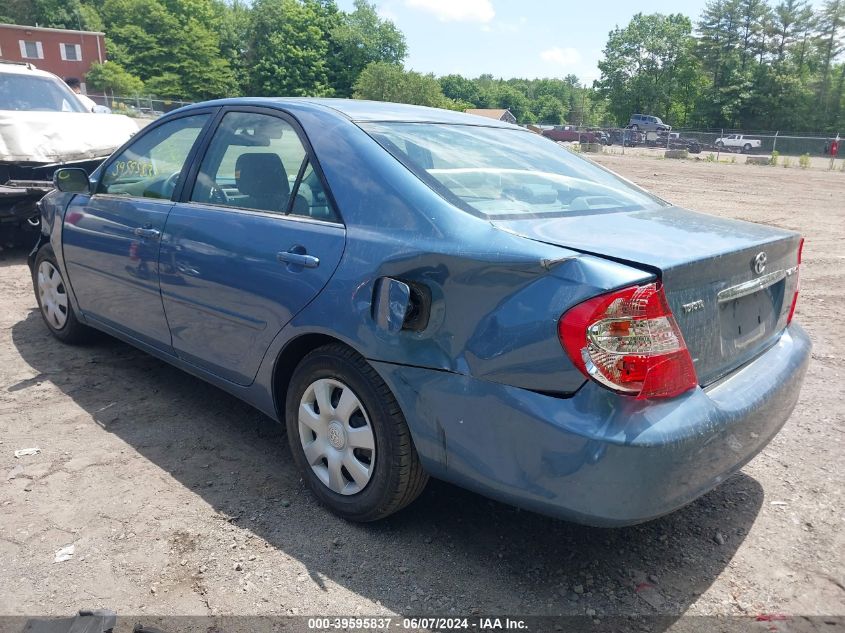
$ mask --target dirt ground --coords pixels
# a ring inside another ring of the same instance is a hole
[[[67,347],[50,338],[37,311],[23,250],[0,255],[0,614],[69,614],[82,607],[107,607],[126,614],[568,614],[683,615],[845,615],[845,458],[845,338],[845,173],[663,160],[638,156],[602,155],[597,160],[677,204],[702,211],[799,230],[806,236],[797,318],[814,339],[813,358],[798,407],[784,429],[761,455],[715,491],[670,516],[637,527],[609,530],[577,526],[508,507],[436,481],[413,506],[379,524],[353,525],[334,517],[317,504],[301,482],[280,432],[257,412],[219,390],[108,337],[88,347]],[[56,551],[73,544],[72,559],[54,563]],[[41,454],[15,458],[14,450],[38,446]]]

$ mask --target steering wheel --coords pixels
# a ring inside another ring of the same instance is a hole
[[[214,204],[218,204],[225,205],[228,201],[228,197],[223,189],[217,184],[212,184],[210,190],[210,202]]]
[[[162,186],[162,193],[167,197],[171,197],[179,180],[181,174],[181,170],[175,172],[166,178]]]

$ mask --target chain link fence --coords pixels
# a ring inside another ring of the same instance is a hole
[[[685,129],[676,130],[682,137],[696,138],[707,151],[729,152],[762,155],[770,155],[776,151],[781,155],[798,156],[807,154],[811,156],[825,156],[829,154],[831,142],[836,136],[782,134],[778,131],[772,132],[754,133],[733,130],[715,131],[705,131]]]
[[[112,95],[89,93],[86,95],[96,103],[110,108],[113,112],[138,117],[154,118],[193,102],[172,99],[162,99],[152,96],[139,96],[127,97]]]
[[[767,131],[758,133],[733,130],[703,130],[682,128],[674,129],[670,132],[655,132],[615,127],[582,127],[562,126],[534,126],[541,133],[555,140],[585,144],[597,143],[608,146],[666,149],[685,149],[692,153],[737,154],[769,156],[776,151],[779,155],[799,157],[803,155],[814,157],[829,157],[831,144],[836,136],[819,134],[803,135]],[[838,157],[844,156],[841,149]]]

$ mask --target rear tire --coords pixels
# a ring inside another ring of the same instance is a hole
[[[61,341],[68,344],[76,344],[85,342],[91,339],[94,331],[90,328],[79,322],[74,310],[68,293],[66,284],[52,249],[49,245],[45,245],[38,252],[34,263],[32,275],[35,293],[42,319],[52,335]]]
[[[287,393],[285,414],[288,440],[294,459],[315,496],[333,512],[348,520],[365,522],[378,520],[398,511],[416,499],[425,487],[428,477],[422,467],[405,419],[393,394],[375,370],[358,354],[342,344],[330,344],[310,352],[295,369]]]
[[[743,149],[745,153],[749,153],[750,152],[752,148],[751,144],[748,144],[748,143],[743,146]]]

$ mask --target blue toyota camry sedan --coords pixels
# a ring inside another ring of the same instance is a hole
[[[588,524],[614,526],[646,521],[680,507],[716,486],[757,454],[781,428],[794,408],[810,354],[810,340],[794,319],[803,238],[793,232],[681,210],[529,130],[465,114],[396,104],[324,99],[230,99],[197,104],[170,113],[145,128],[92,173],[63,168],[55,174],[56,189],[41,201],[42,235],[30,258],[35,292],[46,327],[63,343],[80,342],[94,330],[102,330],[232,393],[286,426],[292,456],[314,493],[331,511],[354,521],[376,521],[412,502],[432,476],[518,506]]]

